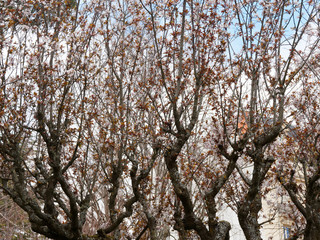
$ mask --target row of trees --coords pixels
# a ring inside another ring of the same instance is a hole
[[[231,224],[216,217],[226,203],[236,212],[246,240],[261,239],[261,225],[262,201],[278,184],[289,197],[293,212],[298,210],[299,214],[287,212],[287,217],[295,221],[294,239],[303,235],[305,239],[319,239],[317,232],[320,226],[320,158],[319,93],[320,89],[319,68],[319,0],[304,1],[274,0],[262,1],[156,0],[108,1],[92,0],[42,1],[9,0],[0,2],[0,65],[1,69],[0,102],[0,177],[2,190],[27,213],[33,231],[52,239],[80,240],[93,238],[108,239],[164,239],[172,234],[178,235],[180,239],[229,239]]]

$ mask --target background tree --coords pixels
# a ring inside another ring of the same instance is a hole
[[[291,94],[290,90],[296,86],[296,82],[310,58],[319,44],[318,40],[314,39],[308,42],[307,47],[305,42],[308,35],[307,30],[315,24],[318,11],[315,6],[305,2],[298,4],[283,1],[271,3],[267,2],[251,1],[247,2],[235,2],[235,13],[238,20],[239,34],[243,44],[243,48],[238,57],[233,68],[239,70],[234,72],[233,76],[239,76],[237,80],[232,82],[235,86],[233,90],[233,100],[237,103],[225,104],[224,108],[227,113],[224,121],[227,134],[231,116],[237,116],[236,123],[228,135],[230,145],[234,150],[241,149],[237,143],[237,133],[244,134],[243,140],[246,144],[244,151],[244,161],[238,163],[245,167],[252,164],[252,170],[249,175],[242,172],[238,165],[237,170],[245,184],[245,194],[237,201],[237,211],[240,224],[247,239],[261,239],[260,232],[259,213],[262,207],[263,192],[262,185],[266,178],[269,170],[275,160],[272,145],[283,130],[284,122],[291,113],[286,112],[287,99]],[[301,54],[298,49],[305,47],[305,53]],[[248,17],[244,12],[253,13]],[[242,128],[239,129],[239,121]]]
[[[294,116],[284,137],[283,146],[285,150],[282,156],[292,161],[285,161],[279,167],[278,177],[279,181],[289,195],[291,199],[304,218],[305,222],[300,225],[305,225],[304,232],[297,232],[296,235],[303,234],[304,239],[319,239],[318,230],[320,217],[319,212],[319,159],[319,100],[318,96],[319,92],[319,83],[318,66],[312,59],[308,66],[308,71],[302,73],[300,77],[301,81],[301,86],[296,90],[292,96],[292,106],[291,110],[294,112]]]

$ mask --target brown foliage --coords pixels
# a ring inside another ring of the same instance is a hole
[[[260,239],[262,202],[272,189],[269,185],[278,179],[306,220],[305,237],[318,219],[318,215],[305,213],[318,209],[318,117],[319,103],[315,98],[319,84],[316,72],[319,51],[318,0],[297,3],[290,1],[114,1],[74,1],[42,1],[12,0],[1,3],[0,30],[1,71],[0,100],[0,173],[2,190],[27,214],[32,230],[49,238],[75,240],[112,238],[163,239],[173,234],[183,239],[229,239],[231,225],[217,216],[227,205],[237,213],[243,233],[247,239]],[[300,163],[304,169],[305,189],[297,184],[294,171]],[[297,126],[297,139],[285,131],[294,122]],[[297,105],[297,93],[305,96],[305,104]],[[316,193],[297,199],[294,192]],[[294,151],[299,153],[299,164],[295,164]],[[296,92],[302,85],[305,90]]]

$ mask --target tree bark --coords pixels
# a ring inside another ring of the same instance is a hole
[[[320,240],[320,236],[319,232],[320,226],[316,224],[315,223],[313,220],[307,220],[307,222],[304,234],[304,240]],[[316,220],[319,222],[320,219]]]
[[[244,233],[246,237],[246,239],[251,240],[262,240],[260,232],[260,226],[258,222],[258,214],[262,207],[261,199],[259,195],[256,195],[255,199],[252,202],[248,201],[243,202],[241,206],[238,211],[238,216],[239,222]]]

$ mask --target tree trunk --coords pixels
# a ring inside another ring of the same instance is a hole
[[[219,221],[215,230],[215,236],[212,238],[215,240],[228,240],[230,239],[229,232],[231,228],[231,226],[229,222],[225,221]]]
[[[245,201],[240,207],[238,213],[238,218],[242,229],[245,235],[247,240],[262,240],[260,232],[260,226],[258,222],[258,214],[262,207],[261,199],[259,195],[257,195],[254,200],[254,201],[250,203],[251,202]]]
[[[320,240],[320,226],[317,226],[313,220],[307,220],[307,223],[304,234],[304,240]]]

